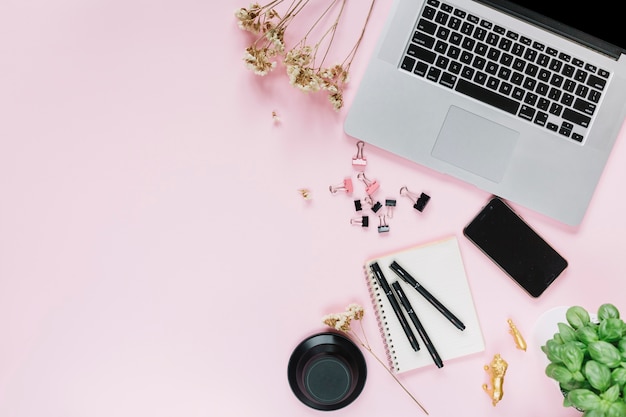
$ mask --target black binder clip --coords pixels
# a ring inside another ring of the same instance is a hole
[[[354,201],[355,211],[362,211],[362,204],[360,199],[355,199]]]
[[[386,213],[387,217],[392,218],[393,218],[393,213],[394,209],[396,206],[396,200],[394,199],[386,199],[385,202],[385,206],[387,207],[387,211]]]
[[[430,199],[430,196],[422,192],[418,197],[417,194],[410,192],[406,186],[403,186],[400,190],[400,195],[405,195],[413,201],[413,207],[417,210],[421,212],[423,211],[426,205]]]
[[[329,189],[332,194],[336,194],[337,192],[342,191],[346,192],[348,194],[352,194],[353,190],[353,186],[352,179],[348,177],[346,177],[341,184],[329,186]]]
[[[354,218],[350,220],[350,222],[352,225],[356,225],[366,228],[369,226],[369,217],[367,216],[363,216],[355,218]]]
[[[383,207],[381,203],[379,202],[374,202],[370,195],[369,195],[364,198],[365,202],[370,205],[371,210],[375,213],[376,213]]]
[[[366,190],[365,190],[368,195],[371,195],[378,190],[379,186],[379,184],[376,180],[372,181],[366,178],[365,174],[361,171],[356,177],[362,181],[363,181],[366,186]]]
[[[363,155],[363,148],[365,143],[362,141],[360,141],[356,143],[357,148],[357,152],[355,157],[353,157],[352,161],[352,165],[355,169],[359,170],[363,170],[365,167],[367,163],[366,159]]]
[[[378,233],[384,233],[389,232],[390,228],[386,221],[386,216],[382,215],[384,216],[379,216],[379,220]]]

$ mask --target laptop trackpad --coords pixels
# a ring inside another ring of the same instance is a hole
[[[449,110],[441,130],[431,153],[435,157],[487,179],[498,183],[503,177],[516,144],[519,132],[481,117],[455,106],[451,106]]]

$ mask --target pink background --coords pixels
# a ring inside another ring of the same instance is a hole
[[[363,45],[354,62],[344,110],[334,113],[323,96],[303,94],[289,86],[283,68],[262,79],[245,68],[241,59],[251,37],[238,29],[232,11],[249,4],[235,1],[8,0],[0,6],[0,417],[223,416],[311,416],[324,414],[301,404],[288,388],[287,363],[292,350],[306,336],[325,329],[320,318],[354,301],[366,307],[365,326],[375,351],[383,352],[361,268],[365,258],[450,235],[457,235],[486,343],[486,352],[401,375],[401,380],[434,416],[478,415],[567,417],[581,414],[563,406],[556,385],[543,374],[543,358],[533,335],[542,314],[555,307],[577,304],[592,310],[610,301],[626,312],[626,268],[624,264],[626,140],[622,132],[583,224],[572,229],[517,205],[512,206],[570,262],[569,268],[539,300],[527,296],[463,237],[462,228],[489,198],[489,194],[366,145],[367,175],[381,183],[379,197],[399,199],[389,234],[349,225],[354,213],[351,196],[329,194],[328,187],[355,173],[350,162],[356,151],[355,140],[343,134],[342,124],[392,0],[378,0]],[[371,356],[367,355],[368,378],[361,396],[348,407],[331,413],[336,416],[423,415]],[[498,352],[509,362],[504,399],[494,408],[480,385],[489,381],[483,367]],[[433,197],[422,215],[398,191],[402,185]],[[506,322],[510,316],[529,342],[528,352],[516,350]],[[359,30],[361,19],[345,20],[339,44]],[[306,202],[297,191],[308,187],[313,198]]]

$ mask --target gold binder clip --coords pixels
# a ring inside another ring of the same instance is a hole
[[[508,318],[507,321],[509,325],[510,328],[509,333],[514,336],[513,337],[517,348],[526,351],[527,347],[527,345],[523,337],[512,320],[513,319]]]
[[[490,364],[484,366],[485,371],[487,371],[491,379],[491,388],[489,388],[488,384],[483,384],[483,390],[491,397],[493,406],[496,406],[497,403],[502,400],[504,392],[503,393],[504,377],[509,364],[505,360],[501,358],[500,354],[495,354]]]

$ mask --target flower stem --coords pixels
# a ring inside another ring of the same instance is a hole
[[[349,70],[351,64],[358,50],[363,38],[373,10],[376,0],[372,0],[366,17],[365,22],[359,37],[352,49],[344,61],[344,63],[347,62],[346,70]]]
[[[357,333],[352,330],[351,329],[350,333],[364,349],[366,349],[385,369],[391,376],[410,397],[422,410],[426,415],[429,415],[428,411],[422,405],[402,383],[388,366],[377,356],[369,345],[369,343],[364,343]],[[365,339],[366,339],[365,333],[362,326],[362,322],[360,322],[361,328],[363,334]]]

